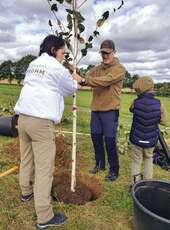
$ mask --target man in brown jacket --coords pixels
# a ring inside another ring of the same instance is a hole
[[[117,151],[116,142],[116,138],[118,122],[120,103],[120,96],[124,78],[126,70],[119,62],[115,55],[116,52],[114,42],[111,40],[106,40],[101,43],[100,51],[102,59],[102,63],[99,65],[91,69],[89,73],[87,74],[85,79],[81,80],[81,85],[85,85],[93,87],[93,97],[91,105],[91,136],[94,148],[96,164],[94,168],[89,171],[94,174],[101,170],[105,170],[105,162],[104,143],[104,139],[110,168],[106,180],[112,181],[116,180],[119,174],[119,161]]]

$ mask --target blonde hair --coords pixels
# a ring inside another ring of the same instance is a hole
[[[154,89],[154,83],[152,78],[148,76],[144,76],[140,77],[135,81],[133,85],[133,89],[135,90],[137,94],[140,94],[146,92],[153,91]]]

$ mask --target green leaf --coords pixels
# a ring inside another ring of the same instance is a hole
[[[71,23],[69,24],[68,24],[67,28],[70,30],[72,30],[73,24]]]
[[[81,44],[84,44],[85,42],[84,38],[79,35],[81,34],[77,34],[77,38]]]
[[[51,28],[53,26],[51,20],[49,19],[48,23]]]
[[[68,59],[69,57],[69,53],[66,53],[65,58]]]
[[[70,30],[72,30],[73,25],[72,22],[72,17],[69,13],[67,16],[67,18],[68,26],[66,27]]]
[[[78,24],[78,28],[81,34],[85,29],[85,26],[82,24]]]
[[[95,37],[101,34],[99,33],[96,29],[93,33]]]
[[[61,4],[65,1],[63,0],[55,0]]]
[[[84,44],[85,42],[84,38],[82,37],[81,36],[79,40],[81,44]]]
[[[70,14],[68,14],[67,17],[67,21],[68,23],[72,23],[72,18]]]
[[[103,12],[105,13],[102,15],[105,20],[107,20],[109,16],[109,11],[105,11],[107,12]]]
[[[81,14],[80,12],[76,11],[75,10],[74,14],[78,22],[78,23],[82,23],[85,19]]]
[[[65,56],[65,58],[68,62],[73,60],[71,59],[73,58],[71,58],[69,53],[68,52]]]
[[[65,0],[65,2],[71,4],[72,2],[72,0]]]
[[[69,62],[71,62],[73,60],[70,56],[67,60]]]
[[[86,56],[87,54],[87,49],[83,49],[81,50],[82,56]]]
[[[93,36],[92,35],[88,38],[88,42],[91,42],[93,40]]]
[[[60,32],[59,34],[62,36],[68,36],[69,34],[69,32]]]
[[[71,48],[70,41],[67,39],[65,39],[65,43],[66,43],[68,49],[71,50]]]
[[[99,19],[97,22],[97,26],[100,27],[104,24],[105,20],[106,19],[101,18],[103,19]]]
[[[69,9],[66,9],[66,10],[69,14],[73,14],[73,11]]]
[[[57,12],[58,11],[57,4],[53,4],[51,7],[51,11],[56,11]]]
[[[87,43],[85,44],[86,48],[86,49],[94,47],[92,45],[92,43]]]
[[[67,36],[68,39],[74,35],[70,34],[69,34],[68,38]]]

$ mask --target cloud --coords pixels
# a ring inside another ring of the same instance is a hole
[[[169,0],[140,0],[136,1],[132,0],[125,1],[124,5],[120,10],[113,14],[113,7],[117,8],[120,4],[120,0],[111,1],[109,0],[89,0],[81,7],[81,11],[86,20],[85,22],[86,30],[82,35],[87,38],[96,27],[95,23],[105,11],[109,9],[112,13],[107,21],[99,31],[100,31],[101,36],[96,38],[94,42],[93,47],[88,54],[86,58],[82,60],[81,65],[95,64],[100,63],[101,59],[100,55],[98,52],[101,41],[108,38],[113,39],[116,45],[117,53],[121,63],[125,66],[130,73],[144,75],[152,75],[156,81],[163,80],[170,80],[170,51],[169,47],[170,27],[170,7]],[[56,28],[56,22],[49,8],[47,1],[37,0],[11,0],[6,2],[1,0],[0,5],[1,10],[0,23],[0,62],[8,59],[17,60],[23,56],[31,53],[35,55],[38,53],[40,43],[45,36],[51,32],[48,23],[48,19],[52,19],[53,24]],[[63,22],[65,22],[64,16],[64,8],[57,13],[59,19]]]
[[[170,51],[169,47],[170,27],[170,14],[169,16],[170,8],[168,0],[162,1],[158,0],[154,1],[148,0],[140,0],[135,3],[132,1],[128,1],[124,8],[116,15],[112,16],[108,22],[102,29],[103,34],[104,34],[103,38],[112,38],[115,42],[121,62],[124,64],[128,71],[132,73],[136,73],[144,75],[148,74],[152,75],[154,79],[158,80],[160,77],[160,81],[161,80],[165,79],[170,81],[169,68],[170,61],[169,60]],[[111,5],[110,1],[105,1],[95,7],[100,13],[107,6],[106,2]],[[163,77],[160,75],[164,73]]]
[[[7,43],[11,43],[16,41],[16,37],[8,32],[0,32],[0,43],[2,44]]]

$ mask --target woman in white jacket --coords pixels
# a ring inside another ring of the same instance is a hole
[[[61,63],[65,56],[65,44],[63,39],[54,35],[49,35],[44,40],[40,47],[39,57],[29,64],[24,81],[24,85],[14,109],[17,115],[19,113],[18,127],[20,143],[20,152],[21,156],[19,180],[22,194],[21,197],[21,201],[25,202],[29,200],[34,196],[34,200],[37,217],[37,228],[42,229],[51,226],[60,225],[66,222],[66,215],[59,213],[54,214],[51,203],[51,191],[55,159],[56,146],[55,145],[55,138],[53,130],[53,123],[59,123],[61,119],[64,109],[64,96],[71,95],[77,90],[77,81],[81,80],[78,75],[73,77],[65,67]]]

